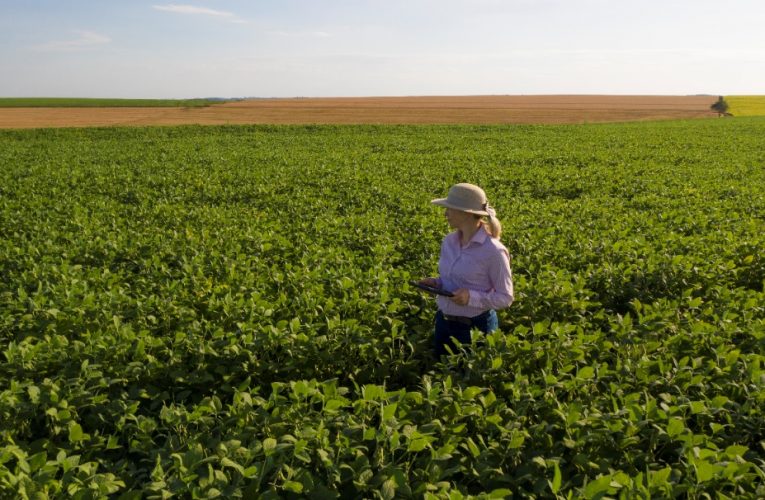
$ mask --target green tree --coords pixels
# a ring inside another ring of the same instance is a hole
[[[729,107],[728,103],[724,100],[723,96],[719,96],[717,101],[710,108],[719,113],[727,113]]]

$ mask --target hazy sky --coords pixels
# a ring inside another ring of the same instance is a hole
[[[157,1],[127,0],[0,0],[0,96],[109,97],[162,98],[264,96],[464,95],[469,94],[765,94],[765,0],[636,0],[197,0]]]

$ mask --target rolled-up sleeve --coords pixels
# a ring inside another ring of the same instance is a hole
[[[509,307],[514,302],[514,293],[509,253],[504,248],[494,254],[491,258],[488,264],[488,272],[493,288],[487,291],[469,290],[469,299],[468,306],[483,309],[501,309]]]

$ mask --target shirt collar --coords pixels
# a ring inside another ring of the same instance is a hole
[[[485,229],[482,225],[475,233],[465,247],[468,247],[474,244],[478,245],[482,245],[486,241],[488,234]],[[459,236],[460,232],[457,231],[458,237],[458,243],[460,239]]]

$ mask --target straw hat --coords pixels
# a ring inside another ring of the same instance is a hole
[[[437,205],[478,215],[491,215],[487,210],[489,208],[485,192],[478,186],[467,183],[460,183],[452,186],[449,190],[447,198],[433,199],[431,203]]]

